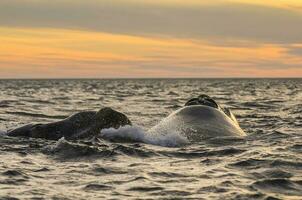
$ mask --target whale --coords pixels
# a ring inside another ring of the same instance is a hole
[[[85,111],[77,113],[63,120],[55,122],[43,124],[28,124],[24,126],[8,131],[7,134],[8,136],[17,137],[23,137],[42,138],[52,140],[57,140],[63,137],[69,140],[73,140],[86,138],[90,138],[94,137],[98,135],[102,129],[109,128],[119,128],[119,127],[132,124],[126,115],[115,110],[109,107],[105,107],[96,112],[97,111]]]
[[[246,136],[246,134],[241,128],[235,116],[230,109],[223,107],[210,97],[206,95],[199,95],[198,97],[190,99],[183,107],[177,110],[162,120],[156,125],[146,132],[150,135],[154,134],[167,135],[175,133],[185,137],[190,141],[199,141],[207,138],[231,136],[240,137]],[[69,140],[84,139],[88,138],[99,137],[100,132],[104,129],[112,128],[116,129],[128,125],[132,125],[131,121],[126,115],[115,110],[109,107],[105,107],[96,112],[97,111],[85,111],[77,113],[63,120],[55,122],[43,124],[30,124],[8,131],[6,135],[14,137],[26,137],[41,138],[53,140],[57,140],[63,137]]]
[[[215,101],[210,97],[206,95],[200,95],[199,97],[191,99],[185,104],[185,106],[177,110],[162,120],[156,125],[149,130],[149,134],[160,134],[162,135],[167,134],[171,134],[175,133],[185,137],[190,141],[200,141],[208,138],[223,137],[243,137],[247,135],[241,128],[234,114],[228,108],[224,108]]]

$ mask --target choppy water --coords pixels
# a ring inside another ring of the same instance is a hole
[[[87,141],[69,142],[62,139],[58,141],[48,141],[41,139],[0,137],[0,199],[16,198],[21,199],[91,199],[95,198],[118,199],[302,199],[302,79],[195,79],[191,80],[0,80],[0,130],[7,130],[32,122],[50,122],[62,119],[75,112],[86,110],[97,110],[104,106],[109,106],[126,114],[137,127],[127,128],[127,135],[132,133],[142,137],[147,130],[173,111],[182,106],[189,98],[204,93],[213,97],[221,104],[231,108],[248,137],[241,139],[214,139],[197,143],[183,144],[174,137],[152,140],[151,144],[137,143],[133,144],[121,143],[112,143],[105,141]],[[180,145],[174,148],[161,146],[169,144]]]

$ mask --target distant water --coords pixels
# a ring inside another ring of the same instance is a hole
[[[97,110],[105,106],[109,106],[126,114],[135,125],[131,127],[125,127],[119,130],[109,129],[104,132],[108,137],[118,134],[125,134],[140,138],[144,143],[111,143],[104,140],[70,142],[63,139],[56,141],[47,141],[42,139],[22,138],[10,138],[0,133],[0,199],[16,198],[21,199],[136,199],[301,199],[302,195],[302,79],[162,79],[154,80],[0,80],[0,130],[5,131],[31,122],[42,123],[57,121],[82,110]],[[203,93],[210,95],[221,104],[232,109],[248,136],[243,139],[214,139],[202,142],[189,143],[183,138],[173,135],[162,138],[149,138],[146,131],[170,113],[179,108],[190,98]]]

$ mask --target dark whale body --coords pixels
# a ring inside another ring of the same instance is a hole
[[[64,136],[66,140],[67,139],[74,139],[87,138],[95,136],[99,134],[102,129],[111,127],[116,128],[127,125],[131,125],[131,121],[127,117],[127,116],[110,108],[107,107],[102,109],[97,112],[93,111],[88,111],[80,112],[69,117],[61,121],[45,124],[29,124],[19,128],[12,130],[7,133],[8,136],[21,136],[28,137],[41,138],[53,140],[57,140]]]

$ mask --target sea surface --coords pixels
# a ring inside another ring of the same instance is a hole
[[[302,199],[302,79],[124,79],[111,80],[0,80],[0,199],[265,199],[269,200],[280,199]],[[74,113],[86,110],[98,110],[106,105],[126,114],[135,125],[119,131],[145,138],[146,131],[172,112],[183,106],[187,100],[201,94],[206,94],[212,97],[222,105],[230,108],[237,117],[240,125],[248,136],[241,139],[213,139],[200,142],[191,142],[187,143],[175,136],[154,139],[151,143],[114,143],[103,140],[68,141],[62,138],[57,141],[48,141],[43,139],[23,138],[14,138],[5,136],[5,131],[30,123],[46,123],[60,120]]]

